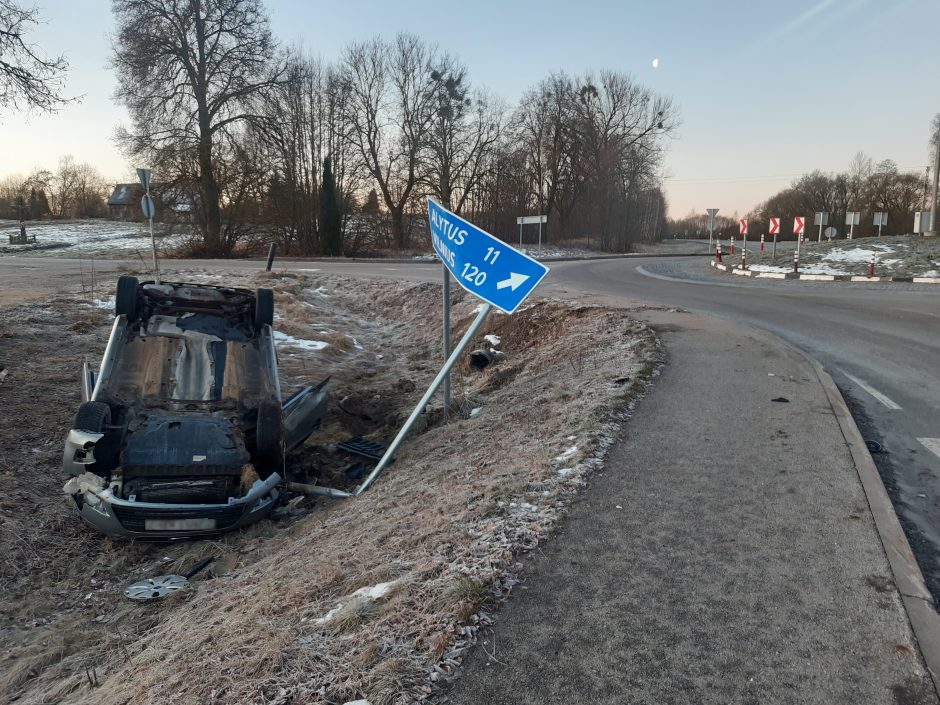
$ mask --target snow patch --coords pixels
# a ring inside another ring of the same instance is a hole
[[[304,349],[313,350],[321,350],[327,347],[328,343],[321,341],[299,339],[279,331],[274,331],[274,339],[277,344],[285,346],[299,347]]]
[[[562,462],[572,457],[576,454],[578,450],[578,446],[574,445],[567,449],[563,453],[553,459],[556,462]]]
[[[501,343],[501,338],[498,336],[493,334],[489,334],[484,337],[484,341],[491,345],[495,347],[499,346]]]

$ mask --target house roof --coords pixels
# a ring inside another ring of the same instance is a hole
[[[139,183],[125,183],[123,184],[117,184],[107,202],[108,206],[118,206],[131,205],[140,200],[143,190]]]

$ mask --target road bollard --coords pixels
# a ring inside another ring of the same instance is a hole
[[[721,246],[720,242],[717,243],[716,254],[716,259],[719,264],[723,263],[722,262],[722,255]]]
[[[746,261],[747,251],[745,248],[742,252],[741,267],[742,271],[747,269],[747,265]]]
[[[870,259],[869,268],[869,278],[873,278],[875,275],[875,256],[873,252]]]
[[[794,252],[794,255],[793,270],[795,274],[798,274],[799,268],[799,254],[798,250]]]
[[[730,241],[730,255],[734,256],[735,252],[735,240],[733,236],[731,236]]]
[[[266,266],[266,271],[271,272],[276,252],[276,243],[271,243],[269,248]]]
[[[760,252],[764,252],[765,246],[765,235],[761,233],[760,246]]]

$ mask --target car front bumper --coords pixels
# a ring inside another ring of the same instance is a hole
[[[257,482],[243,497],[231,500],[228,504],[175,504],[153,503],[124,500],[114,495],[110,488],[99,489],[85,488],[72,495],[76,500],[82,519],[95,528],[107,534],[127,539],[160,541],[206,537],[243,528],[267,516],[275,506],[279,493],[277,486],[281,481],[280,475],[273,473],[266,480]]]

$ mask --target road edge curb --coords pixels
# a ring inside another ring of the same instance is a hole
[[[940,618],[934,606],[933,601],[883,482],[859,430],[838,387],[819,361],[804,351],[783,341],[799,353],[810,363],[825,391],[851,455],[899,594],[923,659],[939,697],[940,695]]]
[[[778,279],[813,281],[853,282],[874,283],[908,283],[930,285],[940,284],[940,277],[918,277],[914,276],[898,277],[874,277],[850,275],[800,274],[789,272],[760,272],[718,263],[714,258],[709,262],[713,268],[730,274],[755,278]]]

